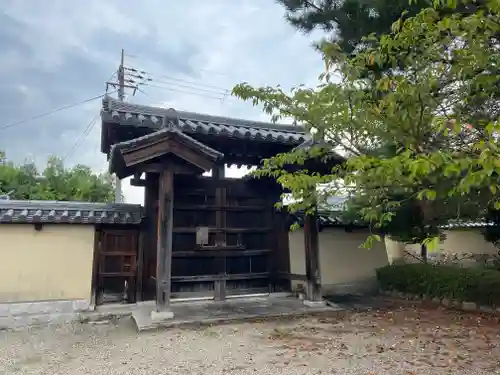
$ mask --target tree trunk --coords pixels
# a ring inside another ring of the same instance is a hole
[[[423,263],[427,263],[427,246],[425,244],[421,244],[420,251],[420,253]]]

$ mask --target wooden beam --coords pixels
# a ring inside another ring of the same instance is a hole
[[[167,311],[169,307],[171,290],[171,273],[172,255],[173,219],[174,187],[173,182],[174,174],[172,170],[167,168],[160,174],[159,183],[159,198],[158,221],[157,261],[156,284],[156,307],[158,312]]]
[[[145,219],[144,223],[146,235],[145,234],[144,257],[143,288],[147,288],[142,291],[153,292],[150,289],[152,279],[156,276],[153,272],[152,265],[156,265],[157,241],[158,230],[157,227],[157,207],[159,183],[158,175],[156,174],[146,173],[146,185],[144,191],[145,196],[144,200],[145,214]]]
[[[161,173],[165,169],[167,165],[172,170],[174,174],[189,174],[202,173],[203,170],[195,166],[191,165],[180,165],[170,158],[170,160],[166,160],[162,163],[149,163],[142,165],[139,167],[142,172],[151,173]]]
[[[136,149],[127,150],[122,152],[124,162],[126,167],[129,168],[168,154],[172,154],[205,171],[207,171],[211,169],[214,163],[211,159],[200,150],[194,149],[190,145],[182,144],[173,138],[170,137],[148,145],[144,145]]]
[[[221,229],[226,227],[226,214],[224,208],[226,204],[226,190],[221,181],[225,176],[225,164],[217,164],[212,171],[212,177],[216,184],[215,200],[216,212],[215,210],[216,217],[216,221],[215,225],[218,230],[215,235],[215,246],[226,246],[226,233],[220,230]],[[222,278],[226,275],[226,259],[223,257],[216,259],[219,276],[220,278],[214,282],[215,296],[215,300],[222,301],[226,299],[226,279]]]
[[[146,187],[147,185],[147,181],[145,179],[141,179],[133,178],[130,180],[130,184],[131,186]]]
[[[307,287],[306,291],[307,299],[311,301],[321,301],[322,298],[321,293],[319,260],[319,246],[317,214],[307,215],[306,214],[304,223],[305,257],[306,265]]]
[[[95,228],[94,238],[93,261],[92,271],[91,290],[91,304],[96,305],[100,303],[98,297],[100,284],[99,286],[99,260],[100,254],[101,236],[101,232],[100,228]]]
[[[137,272],[135,286],[135,294],[136,292],[135,301],[142,301],[144,296],[143,293],[143,278],[144,268],[145,248],[147,244],[146,240],[147,232],[147,226],[143,222],[139,229],[138,250],[137,263]]]

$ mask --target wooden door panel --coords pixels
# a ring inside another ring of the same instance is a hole
[[[112,302],[116,302],[125,300],[128,302],[135,302],[135,290],[137,274],[138,230],[133,229],[127,230],[101,229],[100,234],[98,256],[99,257],[98,268],[97,303]]]

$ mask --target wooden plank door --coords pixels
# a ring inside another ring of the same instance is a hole
[[[134,229],[130,230],[102,229],[100,233],[98,253],[99,260],[98,265],[98,277],[97,294],[96,303],[101,304],[107,302],[127,302],[131,303],[135,302],[137,273],[138,231]]]

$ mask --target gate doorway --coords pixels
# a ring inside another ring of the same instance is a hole
[[[170,299],[193,298],[223,300],[230,297],[290,291],[290,281],[282,276],[289,274],[288,233],[285,216],[275,210],[274,204],[279,197],[279,191],[268,190],[264,186],[252,183],[242,179],[233,179],[187,175],[175,175],[174,184],[173,226]],[[152,247],[148,253],[152,255],[148,263],[149,280],[155,279],[156,258]],[[154,298],[154,282],[148,282],[147,299]]]
[[[137,278],[137,259],[139,231],[134,228],[120,229],[100,228],[96,233],[96,241],[97,249],[96,264],[97,268],[96,277],[96,304],[123,302],[131,303],[135,302]]]
[[[271,279],[271,260],[274,247],[273,208],[267,196],[248,187],[243,180],[194,177],[178,178],[175,188],[172,265],[172,281],[171,288],[172,298],[201,297],[212,297],[217,300],[222,300],[229,296],[271,292],[273,287]]]

